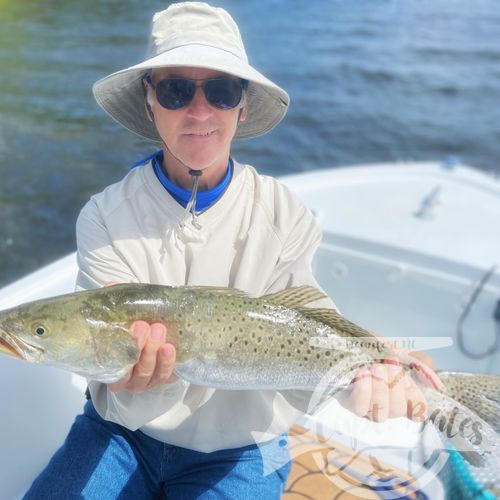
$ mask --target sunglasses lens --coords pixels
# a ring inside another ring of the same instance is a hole
[[[188,105],[192,100],[196,91],[196,85],[194,81],[188,79],[178,78],[167,78],[159,82],[156,86],[156,97],[161,106],[171,110],[175,110],[180,109]],[[203,87],[205,96],[209,104],[219,109],[231,109],[238,105],[241,100],[243,85],[242,81],[238,80],[223,78],[205,80]]]
[[[213,79],[207,80],[204,86],[204,90],[207,101],[212,105],[220,109],[231,109],[238,105],[241,99],[242,93],[242,83],[238,80],[220,78],[222,79]]]
[[[156,87],[156,93],[157,99],[161,106],[171,110],[179,109],[189,104],[193,98],[196,90],[195,82],[185,79],[178,79],[172,78],[161,80]]]

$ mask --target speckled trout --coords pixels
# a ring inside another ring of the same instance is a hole
[[[349,350],[326,349],[319,342],[347,336],[368,336],[367,332],[346,321],[333,311],[325,309],[306,309],[303,305],[325,297],[318,289],[306,286],[294,288],[254,299],[242,292],[232,289],[205,287],[173,287],[145,284],[122,284],[45,299],[25,304],[0,313],[0,343],[2,351],[29,361],[60,367],[99,381],[110,382],[118,380],[137,362],[139,355],[138,343],[130,333],[130,325],[137,320],[165,323],[168,333],[168,340],[176,346],[177,358],[176,373],[192,383],[228,389],[299,388],[310,389],[315,388],[327,371],[347,357],[353,365],[371,363],[374,353],[357,346]]]
[[[110,383],[119,379],[137,362],[140,354],[136,339],[131,335],[130,326],[136,320],[165,323],[168,333],[168,340],[176,346],[177,360],[175,371],[178,376],[194,384],[231,390],[254,389],[295,389],[314,390],[323,383],[328,374],[328,384],[338,389],[347,387],[358,370],[395,354],[376,342],[346,342],[346,340],[374,338],[369,332],[344,318],[333,310],[305,307],[325,295],[314,287],[302,286],[255,298],[231,289],[204,287],[173,287],[143,284],[123,284],[40,300],[0,312],[0,351],[27,361],[47,364],[78,373],[88,378]],[[429,413],[438,412],[440,418],[451,418],[458,401],[465,412],[472,418],[478,415],[498,433],[500,429],[500,376],[443,374],[442,378],[447,388],[446,394],[429,387],[425,389],[429,404]]]

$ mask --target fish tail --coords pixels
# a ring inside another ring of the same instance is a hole
[[[438,372],[438,376],[445,385],[447,394],[467,407],[474,412],[486,422],[498,433],[500,433],[500,376],[496,375],[488,375],[454,372]]]
[[[445,388],[441,393],[432,389],[427,391],[429,407],[430,419],[444,437],[449,440],[468,462],[477,467],[482,467],[486,463],[485,459],[492,453],[498,454],[500,450],[500,375],[482,375],[454,372],[437,372]]]

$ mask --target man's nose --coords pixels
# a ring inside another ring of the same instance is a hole
[[[199,119],[202,119],[207,117],[213,113],[213,109],[206,99],[203,88],[199,84],[196,88],[195,94],[193,98],[188,107],[188,111],[190,115],[194,116]]]

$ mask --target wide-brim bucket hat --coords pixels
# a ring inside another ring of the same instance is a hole
[[[155,68],[187,66],[210,69],[230,74],[248,81],[247,100],[248,114],[246,120],[239,123],[234,138],[248,138],[261,135],[272,129],[285,115],[289,105],[289,97],[286,92],[249,65],[238,27],[230,15],[223,8],[215,8],[205,3],[197,2],[184,2],[170,5],[167,9],[154,14],[152,22],[151,36],[146,59],[140,63],[112,74],[97,81],[93,86],[93,93],[97,102],[112,118],[131,131],[145,138],[161,142],[161,138],[146,112],[142,79],[147,72]]]

